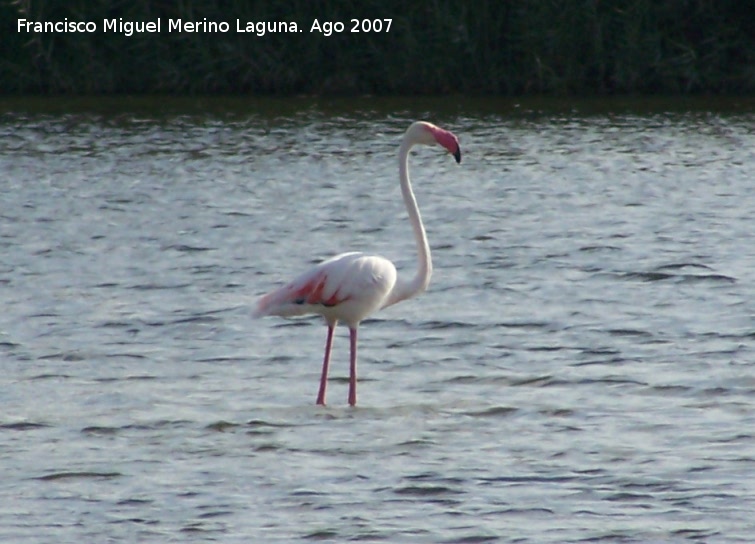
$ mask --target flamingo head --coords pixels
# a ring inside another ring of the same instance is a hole
[[[423,121],[417,121],[410,126],[406,135],[417,143],[427,145],[440,145],[453,155],[457,163],[461,163],[461,153],[458,138],[451,132],[443,129],[431,123]]]

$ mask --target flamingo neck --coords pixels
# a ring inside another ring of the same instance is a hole
[[[432,272],[432,262],[430,249],[418,206],[413,192],[409,175],[408,157],[410,149],[416,144],[409,138],[405,138],[401,145],[399,155],[399,175],[402,195],[413,231],[418,253],[418,268],[414,277],[409,281],[403,281],[399,278],[388,301],[387,306],[415,296],[424,291],[429,284]]]

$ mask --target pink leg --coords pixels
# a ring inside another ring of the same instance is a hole
[[[332,343],[335,323],[331,324],[328,324],[328,329],[321,377],[319,390],[316,403],[318,405],[325,405],[325,397],[327,380],[329,361],[331,353]]]
[[[348,402],[350,406],[356,406],[356,376],[357,354],[357,327],[354,328],[350,328],[350,370],[349,393]]]

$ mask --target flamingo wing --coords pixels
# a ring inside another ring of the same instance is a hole
[[[332,279],[329,283],[328,267],[326,266],[329,261],[325,261],[300,275],[285,285],[265,295],[259,299],[255,313],[257,316],[270,315],[291,316],[302,315],[312,312],[311,306],[333,306],[342,300],[332,288]]]

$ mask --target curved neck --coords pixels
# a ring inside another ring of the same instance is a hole
[[[420,213],[412,188],[409,176],[409,168],[408,164],[409,152],[415,143],[406,137],[402,142],[399,154],[399,175],[402,195],[413,231],[418,253],[418,269],[411,281],[403,281],[399,278],[390,296],[386,306],[390,305],[417,295],[426,289],[430,281],[432,270],[432,263],[430,250]]]

